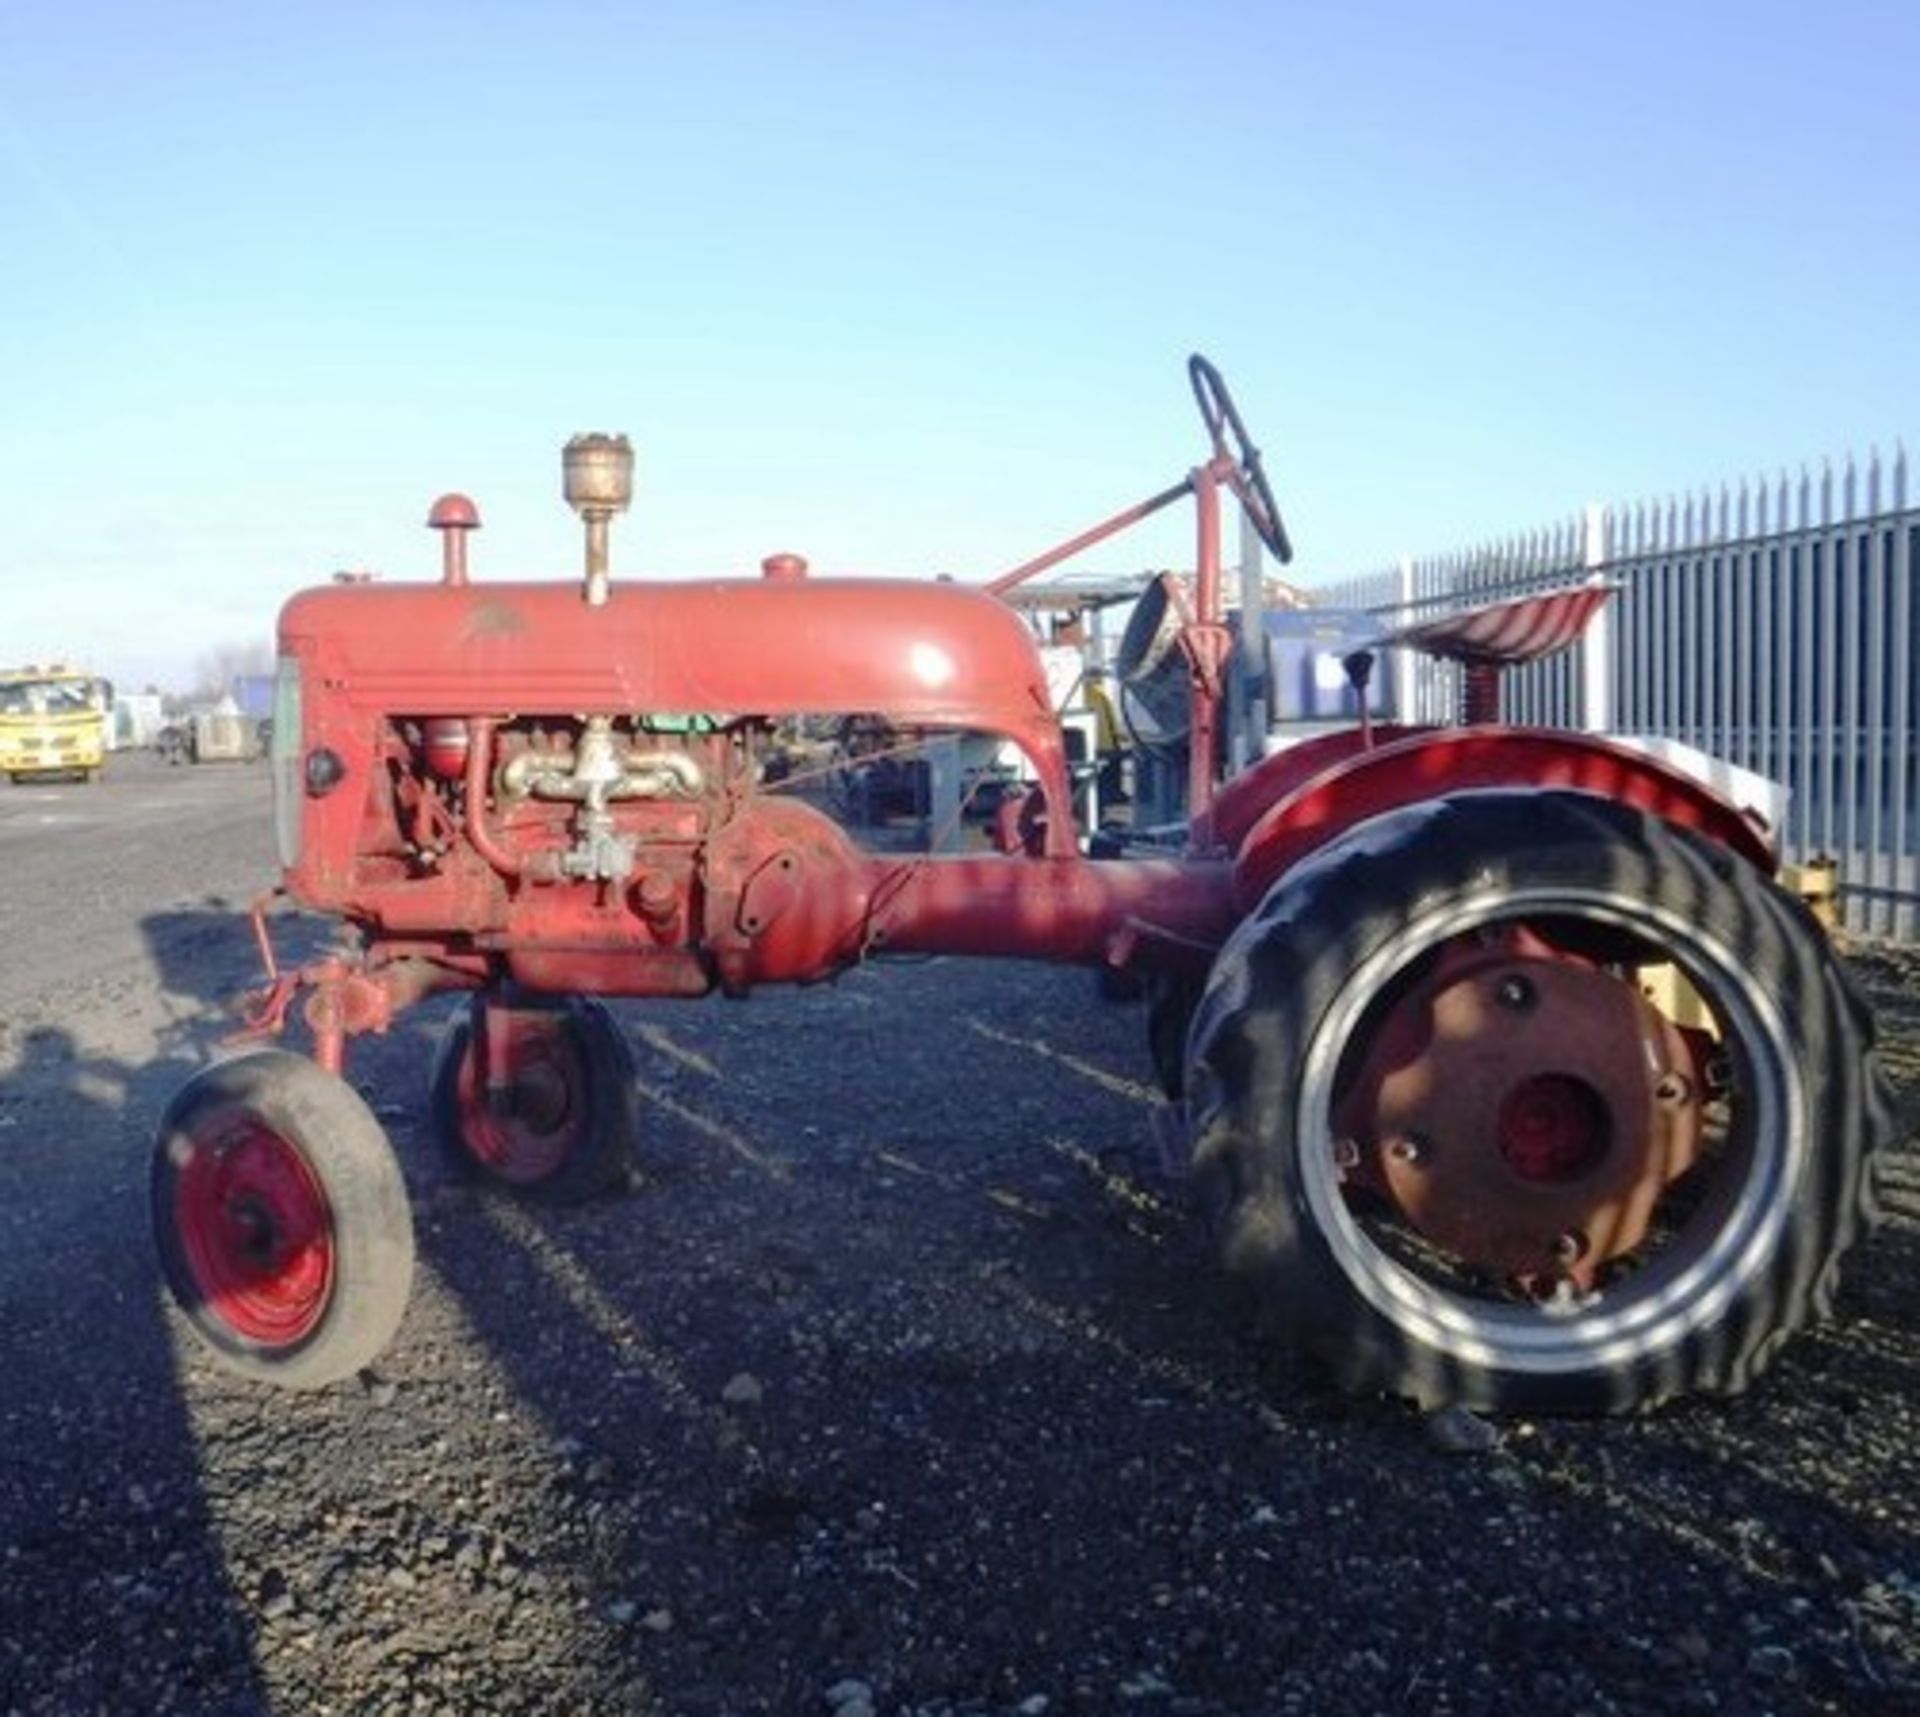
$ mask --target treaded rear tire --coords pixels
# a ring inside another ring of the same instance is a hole
[[[1742,860],[1704,839],[1598,797],[1568,792],[1461,793],[1366,822],[1280,880],[1220,952],[1193,1022],[1186,1059],[1195,1173],[1229,1270],[1250,1280],[1283,1335],[1328,1364],[1343,1386],[1498,1412],[1628,1412],[1692,1392],[1734,1396],[1763,1372],[1792,1333],[1828,1311],[1841,1259],[1875,1221],[1874,1153],[1892,1134],[1892,1112],[1873,1049],[1873,1021],[1809,912]],[[1547,916],[1664,951],[1708,1001],[1726,1039],[1735,1076],[1725,1170],[1735,1183],[1701,1202],[1723,1227],[1705,1226],[1694,1265],[1632,1273],[1571,1313],[1489,1301],[1422,1278],[1368,1239],[1338,1185],[1331,1114],[1341,1058],[1394,978],[1443,941],[1510,918]]]

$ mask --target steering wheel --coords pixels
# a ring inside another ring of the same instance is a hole
[[[1226,479],[1263,544],[1282,565],[1292,560],[1291,544],[1263,468],[1260,454],[1249,438],[1222,376],[1210,361],[1196,352],[1189,357],[1189,378],[1215,454],[1231,456],[1235,466]]]

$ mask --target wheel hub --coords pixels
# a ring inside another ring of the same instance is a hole
[[[536,1057],[515,1069],[511,1087],[511,1111],[515,1119],[534,1132],[551,1133],[563,1126],[570,1112],[570,1094],[564,1071],[545,1058]]]
[[[534,1184],[556,1172],[579,1145],[589,1121],[584,1094],[588,1077],[581,1052],[566,1017],[545,1010],[511,1008],[492,1003],[470,1037],[456,1087],[462,1137],[469,1149],[492,1171],[513,1184]],[[482,1070],[481,1050],[505,1076],[496,1102]]]
[[[265,1269],[270,1266],[282,1236],[272,1213],[257,1196],[250,1193],[234,1199],[227,1212],[236,1253]]]
[[[205,1304],[232,1330],[251,1341],[273,1346],[292,1345],[315,1329],[330,1297],[334,1268],[331,1213],[318,1182],[295,1146],[261,1124],[249,1123],[194,1151],[184,1168],[178,1187],[179,1231],[190,1270]]]
[[[1608,1149],[1608,1118],[1603,1095],[1578,1078],[1560,1073],[1544,1073],[1525,1079],[1508,1091],[1499,1108],[1496,1133],[1499,1151],[1511,1171],[1523,1182],[1563,1185],[1594,1168]]]
[[[1491,946],[1471,942],[1450,950],[1378,1020],[1339,1112],[1340,1131],[1351,1144],[1348,1179],[1385,1194],[1415,1230],[1469,1266],[1544,1294],[1563,1281],[1590,1290],[1601,1266],[1644,1242],[1659,1195],[1698,1155],[1702,1119],[1687,1044],[1680,1031],[1626,981],[1520,932]]]

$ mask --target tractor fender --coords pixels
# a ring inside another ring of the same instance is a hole
[[[1778,854],[1763,820],[1742,810],[1710,786],[1647,752],[1593,735],[1557,730],[1475,727],[1413,732],[1367,749],[1340,748],[1326,753],[1326,766],[1306,777],[1280,752],[1235,783],[1235,827],[1246,831],[1235,844],[1234,887],[1239,909],[1249,912],[1281,875],[1361,822],[1389,811],[1466,791],[1496,789],[1553,789],[1586,792],[1704,834],[1771,875],[1778,869]],[[1256,818],[1247,814],[1260,800],[1263,779],[1271,784],[1271,798]]]

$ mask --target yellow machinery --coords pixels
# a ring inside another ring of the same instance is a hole
[[[87,672],[62,665],[0,671],[0,769],[16,782],[31,776],[65,775],[97,782],[104,765],[112,701],[111,683]]]

